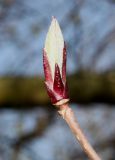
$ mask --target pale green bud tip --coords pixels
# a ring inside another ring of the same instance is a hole
[[[54,17],[52,17],[52,21],[50,26],[46,37],[45,46],[44,48],[47,54],[48,59],[50,66],[52,74],[52,78],[54,77],[55,65],[57,63],[60,69],[61,70],[62,70],[63,56],[64,41],[62,33],[58,22],[56,18]],[[61,75],[62,77],[62,72]]]

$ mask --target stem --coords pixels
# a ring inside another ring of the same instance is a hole
[[[59,113],[67,123],[69,126],[71,130],[75,136],[77,140],[78,140],[84,151],[91,160],[101,160],[100,158],[95,151],[85,136],[76,119],[75,120],[75,116],[72,110],[67,103],[59,106],[58,105],[59,111],[58,111]]]

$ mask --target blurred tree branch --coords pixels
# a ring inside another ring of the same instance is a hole
[[[98,102],[111,103],[115,104],[115,72],[112,72],[100,74],[88,72],[80,72],[76,74],[69,76],[68,79],[70,94],[71,98],[71,102],[78,103],[83,103],[83,104],[87,103]],[[6,105],[11,106],[13,106],[19,108],[23,107],[23,105],[42,105],[46,106],[50,103],[49,98],[46,93],[44,83],[42,78],[38,77],[4,77],[0,78],[0,103],[1,107]],[[20,107],[17,106],[21,105],[20,106]]]
[[[113,29],[109,32],[108,33],[103,39],[104,40],[101,40],[100,44],[98,46],[93,55],[94,55],[91,62],[90,66],[93,66],[94,69],[99,59],[102,55],[103,53],[104,55],[104,50],[106,49],[107,45],[112,44],[112,41],[114,44],[115,40],[115,29]]]
[[[29,132],[30,133],[23,134],[17,138],[17,139],[13,144],[13,146],[12,146],[14,150],[12,160],[16,160],[20,153],[20,149],[26,144],[27,144],[32,140],[36,138],[40,138],[42,135],[43,137],[43,135],[47,129],[53,121],[53,119],[55,115],[54,112],[52,115],[52,112],[48,112],[47,117],[46,114],[44,118],[44,116],[37,120],[36,125],[33,131]]]

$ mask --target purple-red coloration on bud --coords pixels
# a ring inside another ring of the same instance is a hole
[[[45,83],[49,97],[51,98],[51,102],[55,105],[60,105],[65,103],[69,101],[68,90],[66,80],[66,49],[61,31],[58,23],[56,19],[54,17],[53,19],[46,38],[45,46],[43,52],[43,62],[45,78]]]

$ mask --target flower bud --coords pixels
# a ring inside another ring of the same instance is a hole
[[[51,102],[55,105],[61,105],[69,101],[68,91],[66,79],[66,49],[62,33],[59,25],[57,20],[53,17],[49,30],[46,37],[45,46],[43,52],[43,63],[45,78],[45,83],[48,94],[51,99]]]

